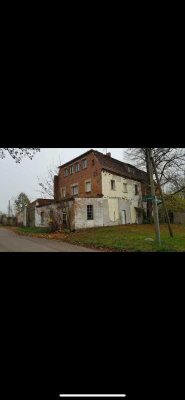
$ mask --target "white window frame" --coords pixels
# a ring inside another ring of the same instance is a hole
[[[85,160],[82,160],[82,168],[85,169],[87,168],[87,159],[83,159]]]
[[[74,166],[72,166],[74,165],[70,166],[69,170],[69,174],[72,175],[74,172]]]
[[[77,184],[75,184],[71,186],[71,190],[72,196],[77,196],[79,193],[79,185]],[[74,193],[74,189],[77,188],[77,193]]]
[[[64,176],[67,177],[69,173],[69,172],[68,168],[65,168],[64,172]]]
[[[80,163],[77,163],[75,166],[75,171],[76,173],[80,172]]]

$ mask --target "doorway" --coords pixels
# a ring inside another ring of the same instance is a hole
[[[121,213],[121,220],[123,225],[127,224],[126,223],[126,210],[122,210]]]

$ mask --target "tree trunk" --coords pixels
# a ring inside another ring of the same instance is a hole
[[[147,195],[150,194],[151,194],[150,185],[150,175],[149,162],[150,162],[148,158],[148,152],[146,152],[146,165],[148,180]],[[152,225],[152,209],[151,202],[148,202],[147,200],[147,217],[148,223],[151,223]]]

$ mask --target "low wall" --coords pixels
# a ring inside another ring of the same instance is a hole
[[[0,222],[1,224],[7,226],[5,225],[10,226],[17,226],[17,221],[16,217],[9,217],[3,216],[0,218]]]

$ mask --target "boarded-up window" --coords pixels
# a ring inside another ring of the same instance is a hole
[[[85,183],[85,189],[86,193],[91,192],[91,181],[89,181]]]
[[[87,208],[87,220],[93,220],[94,219],[93,212],[93,205],[88,205]]]
[[[64,188],[66,187],[62,188],[62,198],[65,198],[66,196],[66,188]]]
[[[44,224],[44,212],[41,212],[41,224]]]

